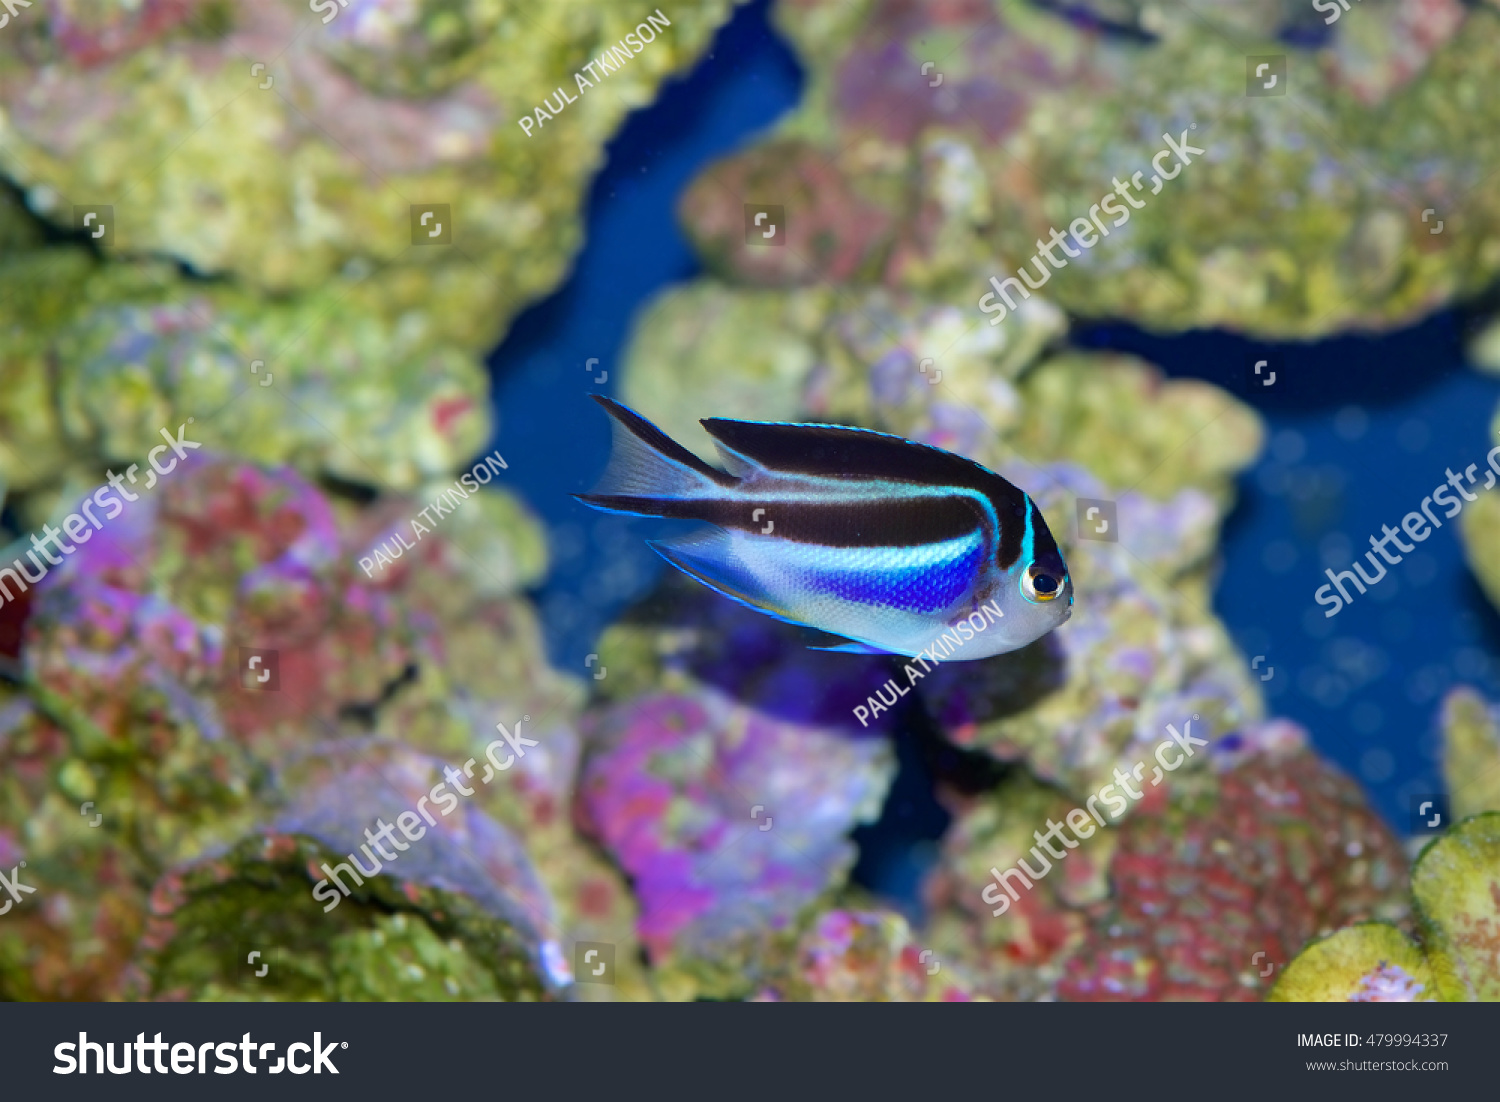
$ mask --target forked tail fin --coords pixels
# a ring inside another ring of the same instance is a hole
[[[696,510],[683,508],[683,503],[697,499],[722,499],[725,490],[739,482],[735,477],[712,467],[622,404],[600,395],[591,395],[612,417],[612,451],[609,464],[591,494],[575,495],[581,502],[606,511],[653,516],[691,516]]]

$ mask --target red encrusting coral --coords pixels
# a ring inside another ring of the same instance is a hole
[[[1075,1000],[1259,1000],[1280,968],[1312,937],[1372,917],[1390,917],[1391,901],[1405,880],[1406,862],[1396,839],[1365,803],[1356,784],[1307,750],[1300,749],[1290,754],[1256,755],[1217,775],[1214,790],[1184,792],[1154,806],[1143,803],[1119,830],[1118,848],[1109,870],[1113,898],[1094,915],[1084,942],[1069,960],[1057,989],[1059,997]]]

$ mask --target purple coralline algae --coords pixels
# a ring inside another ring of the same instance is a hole
[[[1408,1002],[1419,1001],[1425,987],[1398,965],[1381,962],[1376,969],[1360,978],[1360,986],[1349,998],[1349,1002]]]
[[[843,880],[855,857],[848,830],[876,816],[895,768],[889,747],[882,741],[776,720],[708,690],[692,695],[651,695],[589,715],[585,728],[588,750],[580,782],[580,824],[614,856],[634,883],[640,904],[639,937],[651,956],[659,981],[671,989],[747,995],[779,943],[794,941],[800,915]]]

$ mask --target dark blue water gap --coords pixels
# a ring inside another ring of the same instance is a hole
[[[574,502],[569,495],[588,490],[605,466],[610,446],[606,415],[586,395],[614,392],[620,355],[637,309],[667,286],[694,278],[701,269],[676,223],[674,209],[679,196],[704,165],[749,143],[801,98],[802,73],[791,51],[769,28],[769,0],[758,0],[738,10],[717,35],[706,57],[690,74],[665,83],[655,103],[632,114],[606,149],[606,165],[594,182],[585,210],[586,242],[566,283],[556,293],[522,313],[490,360],[499,428],[496,442],[510,462],[509,485],[521,493],[548,524],[553,555],[552,573],[535,593],[552,662],[581,672],[600,631],[652,585],[663,565],[643,542],[660,528],[658,522],[602,515]]]
[[[1456,682],[1500,697],[1500,617],[1483,596],[1464,561],[1455,518],[1421,542],[1364,595],[1329,618],[1313,597],[1331,569],[1345,571],[1387,524],[1395,528],[1453,471],[1483,463],[1491,445],[1488,425],[1500,395],[1500,381],[1467,369],[1462,358],[1460,318],[1450,312],[1381,338],[1347,336],[1314,343],[1264,344],[1213,331],[1165,338],[1122,324],[1088,326],[1074,335],[1078,344],[1139,354],[1175,376],[1200,378],[1223,386],[1255,407],[1267,423],[1268,445],[1260,461],[1238,481],[1239,501],[1226,524],[1215,607],[1248,657],[1265,655],[1260,669],[1275,671],[1265,687],[1270,711],[1306,725],[1319,749],[1362,782],[1379,809],[1398,830],[1410,829],[1413,797],[1441,791],[1437,716],[1441,695]]]

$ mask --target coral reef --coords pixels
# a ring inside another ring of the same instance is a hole
[[[303,0],[200,0],[144,4],[110,0],[104,4],[60,3],[17,25],[0,54],[0,168],[25,189],[32,209],[71,228],[74,204],[113,203],[116,250],[178,257],[200,273],[232,273],[250,286],[280,292],[315,289],[354,262],[376,283],[384,314],[437,305],[485,319],[475,347],[492,344],[519,306],[556,283],[579,240],[578,206],[607,140],[630,108],[648,101],[664,78],[692,62],[731,7],[723,0],[678,5],[667,17],[671,26],[590,92],[573,75],[654,12],[645,5],[531,5],[498,0],[367,0],[314,21]],[[413,249],[413,204],[448,204],[456,249]],[[563,84],[580,103],[529,136],[516,122]]]
[[[651,14],[607,5],[532,6],[499,0],[364,1],[314,21],[300,0],[110,0],[104,4],[56,3],[15,24],[0,43],[0,168],[51,232],[46,240],[7,191],[1,199],[0,333],[0,484],[10,491],[40,491],[19,506],[25,523],[114,464],[131,462],[167,420],[195,417],[208,443],[225,452],[366,486],[405,489],[454,471],[493,433],[482,358],[522,306],[559,283],[582,237],[578,210],[605,143],[629,109],[648,101],[665,78],[693,62],[730,10],[728,0],[679,5],[660,34],[588,92],[573,75]],[[517,120],[564,84],[582,101],[530,135]],[[418,232],[425,206],[449,224],[435,245]]]
[[[579,842],[570,825],[579,688],[542,664],[535,620],[513,591],[541,569],[534,526],[514,504],[458,502],[487,520],[426,536],[391,569],[369,578],[355,563],[360,551],[420,505],[394,498],[362,511],[330,501],[295,474],[192,454],[184,466],[66,559],[33,590],[17,694],[6,694],[0,834],[6,855],[25,861],[39,900],[0,928],[0,986],[12,997],[119,997],[133,992],[216,997],[412,997],[478,965],[468,997],[532,997],[570,979],[561,944],[571,937],[607,932],[629,959],[634,907],[617,875]],[[319,855],[357,851],[363,828],[400,814],[466,757],[483,762],[498,720],[530,739],[443,830],[373,878],[335,924],[308,921]],[[246,907],[260,917],[244,927],[286,956],[285,983],[254,984],[224,944],[207,947],[204,931],[227,930]],[[363,970],[360,945],[380,936],[397,897],[406,898],[402,942],[432,982]],[[639,993],[640,977],[631,960],[622,958],[618,987]],[[485,572],[485,563],[512,563],[508,577]]]
[[[1484,494],[1465,512],[1460,522],[1460,529],[1467,563],[1491,602],[1500,608],[1500,499],[1496,495]],[[1491,426],[1500,428],[1500,410]]]
[[[1122,318],[1155,331],[1218,326],[1268,338],[1386,329],[1475,297],[1474,359],[1500,365],[1500,337],[1479,294],[1500,274],[1499,142],[1490,73],[1500,55],[1500,9],[1450,0],[1368,0],[1335,27],[1292,0],[777,0],[773,15],[807,72],[805,100],[770,133],[697,174],[677,211],[705,273],[664,291],[637,316],[617,382],[623,399],[710,460],[703,415],[855,424],[943,447],[987,465],[1033,495],[1069,563],[1078,602],[1066,628],[992,661],[941,663],[874,719],[854,712],[903,668],[900,659],[807,650],[823,640],[670,575],[604,633],[589,682],[552,669],[528,590],[548,573],[547,533],[505,483],[465,489],[456,477],[495,434],[483,357],[526,305],[559,284],[582,239],[582,198],[623,118],[704,53],[732,0],[698,0],[676,9],[506,0],[286,0],[56,0],[17,19],[0,41],[0,493],[15,560],[116,471],[141,472],[164,432],[201,444],[92,533],[0,604],[0,863],[36,889],[0,920],[0,997],[11,999],[1459,1000],[1500,998],[1500,719],[1475,691],[1455,689],[1443,703],[1444,769],[1457,824],[1409,862],[1357,789],[1267,705],[1212,606],[1219,532],[1265,433],[1254,411],[1216,386],[1165,376],[1140,358],[1067,347],[1073,318]],[[896,813],[897,746],[923,757],[951,819],[909,914],[856,883],[856,829]],[[1202,750],[1096,828],[1081,807],[1181,727]],[[1500,605],[1500,500],[1485,496],[1462,521],[1473,571]],[[1282,55],[1282,96],[1247,90],[1246,54]],[[780,209],[779,248],[746,241],[747,203]],[[591,61],[640,25],[653,33],[606,71]],[[1062,854],[1036,848],[1058,820],[1080,833]],[[1026,891],[995,897],[996,877],[1025,865]],[[1130,220],[1089,221],[1109,193]]]
[[[987,662],[946,664],[921,683],[920,691],[938,725],[957,745],[979,747],[1004,760],[1023,758],[1038,776],[1058,782],[1081,796],[1107,782],[1115,761],[1143,759],[1171,723],[1179,726],[1200,715],[1200,729],[1222,733],[1263,715],[1259,691],[1217,620],[1205,610],[1209,598],[1183,569],[1210,552],[1217,511],[1203,494],[1186,489],[1164,506],[1131,492],[1117,499],[1118,543],[1060,537],[1080,598],[1067,628],[1014,653]],[[1035,496],[1046,517],[1068,517],[1074,498],[1106,498],[1109,491],[1077,468],[1054,465],[1039,472],[1049,480]],[[1023,485],[1038,472],[1007,467],[1001,469]]]
[[[687,228],[715,271],[741,283],[790,285],[814,278],[943,292],[977,311],[991,275],[1001,281],[1036,258],[1035,285],[1072,315],[1131,318],[1152,328],[1229,327],[1267,336],[1310,337],[1352,328],[1388,329],[1483,288],[1495,277],[1500,214],[1482,185],[1500,158],[1481,88],[1500,44],[1498,13],[1448,0],[1372,1],[1333,28],[1320,48],[1290,48],[1275,38],[1316,14],[1278,4],[1148,5],[1104,3],[1095,26],[1019,0],[916,3],[881,0],[853,9],[829,0],[797,0],[778,6],[778,23],[796,45],[811,78],[804,104],[771,140],[712,167],[682,205]],[[737,232],[741,197],[786,208],[786,248],[750,248]],[[1280,93],[1246,95],[1248,54],[1286,57]],[[1054,271],[1038,250],[1053,228],[1080,236]],[[1196,150],[1152,162],[1169,140]],[[1100,25],[1144,30],[1150,35],[1099,33]],[[1439,233],[1427,209],[1464,234]]]

